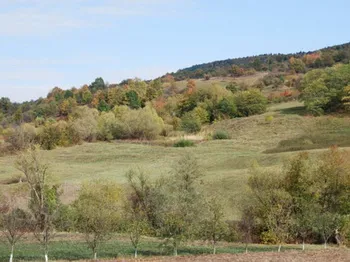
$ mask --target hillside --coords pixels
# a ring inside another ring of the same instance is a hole
[[[321,68],[329,66],[335,63],[348,63],[350,58],[350,43],[344,43],[346,44],[337,45],[324,48],[317,50],[287,54],[264,54],[256,56],[251,56],[215,61],[191,66],[187,68],[181,69],[174,73],[170,74],[178,80],[181,80],[189,78],[201,78],[214,76],[226,76],[234,73],[232,70],[232,66],[237,66],[247,71],[251,70],[262,71],[272,71],[285,72],[289,70],[288,61],[292,58],[303,59],[306,68]]]
[[[319,249],[318,243],[329,244],[350,245],[349,203],[350,199],[350,63],[350,44],[315,51],[287,56],[279,62],[278,56],[262,55],[248,63],[249,58],[238,60],[243,64],[230,66],[231,60],[220,62],[214,71],[205,66],[206,73],[190,70],[148,81],[135,78],[126,80],[119,84],[107,84],[101,76],[88,85],[67,90],[57,87],[51,90],[45,98],[23,103],[13,103],[7,98],[0,98],[0,206],[5,228],[13,225],[12,220],[23,222],[23,229],[32,231],[47,254],[48,250],[54,259],[87,259],[92,255],[107,258],[136,255],[147,256],[160,256],[174,254],[240,253],[245,251],[298,250],[302,248]],[[38,244],[30,236],[19,243],[17,257],[26,260],[40,259]],[[0,246],[0,261],[5,250]],[[280,256],[265,254],[269,258]],[[260,256],[248,255],[253,259]]]
[[[165,146],[164,141],[144,142],[109,142],[87,143],[71,147],[63,147],[48,151],[43,151],[46,161],[55,164],[50,167],[50,171],[54,174],[57,180],[63,183],[64,193],[63,197],[66,203],[75,198],[77,189],[82,182],[97,178],[112,180],[122,184],[126,182],[125,174],[131,168],[141,168],[154,179],[168,174],[172,166],[183,154],[187,152],[196,157],[204,174],[204,187],[210,192],[220,191],[221,194],[227,196],[228,204],[226,211],[227,217],[239,219],[238,205],[247,188],[246,183],[249,176],[249,171],[255,161],[265,169],[279,169],[284,162],[294,155],[295,149],[287,148],[279,149],[282,141],[292,141],[296,145],[295,141],[299,139],[302,146],[299,150],[320,149],[309,151],[313,154],[319,154],[335,143],[350,148],[350,118],[338,119],[326,116],[322,117],[306,117],[299,114],[300,102],[289,102],[270,107],[267,113],[258,116],[222,121],[209,126],[195,136],[188,136],[189,139],[199,139],[197,146],[183,149]],[[0,190],[13,187],[12,180],[21,174],[14,166],[15,156],[0,157]],[[203,140],[216,130],[227,130],[232,138],[228,140]],[[266,120],[268,116],[273,116],[273,120]],[[310,138],[305,136],[313,134]],[[321,125],[323,130],[318,130]],[[272,149],[271,153],[265,152]],[[333,131],[339,129],[338,133]],[[314,137],[318,138],[313,141]]]

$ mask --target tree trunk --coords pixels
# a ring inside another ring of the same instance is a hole
[[[213,254],[216,254],[216,245],[214,243],[213,248]]]
[[[303,252],[305,249],[305,242],[303,238],[302,248]]]
[[[248,251],[248,243],[246,243],[245,248],[245,252],[247,255]]]
[[[327,249],[327,241],[325,239],[324,245],[324,249]]]
[[[14,246],[13,244],[11,247],[11,252],[9,262],[12,262],[13,260]]]
[[[281,244],[279,244],[278,251],[279,253],[281,250]]]
[[[137,258],[138,254],[138,251],[137,246],[134,251],[134,258]]]
[[[335,238],[338,246],[341,246],[342,242],[341,243],[341,238],[339,234],[339,232],[336,228],[335,233]]]
[[[177,242],[178,241],[174,240],[173,246],[174,244],[173,249],[174,247],[173,254],[175,256],[179,255],[178,254],[177,246]]]
[[[48,262],[48,254],[46,250],[45,253],[45,262]]]
[[[96,262],[97,258],[97,252],[94,251],[94,259]]]

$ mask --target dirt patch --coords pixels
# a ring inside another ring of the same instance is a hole
[[[286,261],[291,262],[328,262],[332,261],[341,262],[350,262],[350,250],[339,250],[335,251],[331,251],[323,251],[303,252],[291,251],[279,253],[275,252],[258,253],[238,254],[229,254],[211,255],[187,257],[169,258],[142,260],[143,261],[158,261],[181,262],[185,262],[189,261],[200,262],[200,261],[207,262],[217,261],[222,262],[230,261],[237,262],[282,262]]]
[[[190,256],[168,257],[158,257],[134,259],[126,259],[122,258],[111,260],[100,260],[103,261],[128,262],[165,262],[163,261],[172,262],[217,262],[264,262],[332,262],[350,262],[350,249],[328,249],[330,250],[311,251],[307,251],[303,252],[299,251],[287,251],[279,253],[275,252],[260,252],[244,254],[228,254],[210,255]]]

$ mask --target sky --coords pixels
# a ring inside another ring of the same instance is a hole
[[[278,0],[239,0],[113,0],[0,0],[0,97],[8,97],[13,101],[19,102],[44,97],[55,86],[65,89],[91,83],[98,76],[110,83],[117,83],[124,79],[138,77],[144,79],[151,79],[196,64],[231,58],[269,53],[287,53],[313,50],[350,41],[350,22],[348,15],[350,8],[350,0],[296,0],[292,1]]]

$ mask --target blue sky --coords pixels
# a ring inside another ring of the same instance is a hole
[[[267,0],[263,1],[207,0],[94,0],[0,0],[0,97],[5,96],[14,101],[20,101],[34,99],[47,94],[49,90],[56,86],[66,89],[74,86],[79,87],[86,83],[88,84],[100,76],[110,83],[115,83],[127,78],[138,77],[148,79],[195,64],[230,58],[268,53],[284,53],[313,50],[331,45],[350,42],[350,22],[348,15],[350,8],[350,1],[342,0],[324,1],[304,0],[287,1]]]

